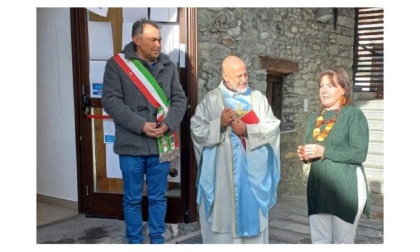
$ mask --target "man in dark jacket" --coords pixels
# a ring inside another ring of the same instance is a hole
[[[138,20],[132,26],[132,42],[128,43],[121,52],[107,61],[104,77],[104,82],[102,100],[104,110],[113,118],[115,125],[115,135],[114,152],[118,155],[124,183],[123,209],[126,226],[126,237],[128,243],[143,243],[141,202],[143,197],[144,176],[146,176],[148,203],[149,207],[148,212],[149,236],[151,243],[164,243],[165,219],[167,204],[166,194],[167,186],[167,178],[170,168],[170,160],[179,156],[179,141],[175,132],[179,126],[186,110],[186,96],[180,84],[176,65],[170,61],[169,57],[161,52],[161,36],[159,27],[156,23],[146,20]]]

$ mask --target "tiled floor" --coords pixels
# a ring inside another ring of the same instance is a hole
[[[37,226],[40,226],[56,222],[78,215],[78,211],[73,209],[68,208],[43,202],[37,201]]]

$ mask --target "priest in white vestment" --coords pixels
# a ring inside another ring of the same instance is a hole
[[[274,116],[266,98],[260,91],[251,89],[248,85],[248,75],[245,63],[239,58],[235,56],[229,56],[222,62],[222,71],[223,79],[217,88],[209,92],[196,108],[195,114],[191,119],[191,136],[193,141],[196,161],[199,169],[197,181],[197,200],[203,243],[268,243],[268,212],[277,202],[277,189],[280,179],[280,120]]]

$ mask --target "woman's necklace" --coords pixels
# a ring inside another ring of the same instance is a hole
[[[323,117],[324,111],[325,113],[325,108],[322,109],[319,116],[317,118],[315,122],[315,128],[313,132],[313,136],[315,140],[316,141],[321,142],[325,140],[325,139],[328,135],[330,131],[333,127],[336,121],[337,116],[339,113],[342,107],[341,105],[337,110],[333,118],[329,120],[325,121]],[[322,133],[320,133],[320,129],[322,124],[327,124],[325,128]]]

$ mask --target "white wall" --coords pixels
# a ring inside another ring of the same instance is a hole
[[[37,194],[40,194],[77,202],[77,168],[75,134],[74,103],[72,69],[70,13],[70,8],[37,8],[37,124]]]

